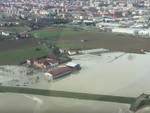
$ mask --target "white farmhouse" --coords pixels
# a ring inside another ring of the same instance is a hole
[[[2,35],[4,36],[8,36],[11,35],[7,32],[2,32]]]
[[[117,33],[121,33],[128,34],[135,35],[137,31],[137,29],[127,28],[114,28],[113,27],[112,32]]]

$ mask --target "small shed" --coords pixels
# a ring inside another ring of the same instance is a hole
[[[71,68],[76,70],[80,70],[81,68],[80,64],[72,63],[74,62],[70,62],[65,65]]]

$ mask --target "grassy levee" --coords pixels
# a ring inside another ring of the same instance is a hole
[[[29,88],[17,87],[12,87],[4,86],[0,86],[0,93],[14,93],[29,94],[35,95],[48,96],[57,97],[70,98],[79,99],[88,100],[99,101],[114,102],[119,103],[132,104],[135,100],[137,98],[131,97],[124,97],[118,96],[102,95],[96,94],[82,93],[76,92],[60,91],[52,90],[36,89]]]

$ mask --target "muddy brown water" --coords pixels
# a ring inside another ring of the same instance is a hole
[[[150,53],[142,54],[133,54],[127,53],[125,54],[121,52],[115,53],[106,53],[99,56],[88,54],[83,55],[73,56],[73,62],[81,64],[82,70],[78,73],[68,76],[59,80],[53,81],[49,83],[43,80],[41,83],[32,86],[36,88],[51,89],[66,91],[82,92],[98,94],[114,95],[125,96],[136,97],[142,93],[146,93],[150,94],[150,67],[149,59],[150,57]],[[61,113],[118,113],[130,113],[128,104],[122,104],[107,102],[91,101],[74,99],[47,97],[31,95],[11,94],[5,93],[7,94],[0,94],[0,112],[3,113]],[[150,108],[148,107],[138,111],[137,113],[150,113]],[[119,59],[118,56],[122,56]]]

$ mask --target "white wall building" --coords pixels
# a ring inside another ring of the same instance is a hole
[[[145,36],[150,36],[150,28],[148,29],[143,29],[138,32],[138,35]]]
[[[119,33],[132,34],[132,35],[137,34],[135,33],[139,31],[137,29],[127,28],[114,28],[113,27],[112,32],[117,33]]]
[[[44,15],[48,15],[49,13],[49,11],[45,10],[41,10],[40,9],[39,14]]]
[[[103,22],[99,22],[101,23],[97,23],[96,25],[98,28],[107,27],[112,28],[121,26],[121,24],[115,23],[111,23]]]
[[[8,36],[11,35],[7,32],[2,32],[2,35],[4,36]]]

